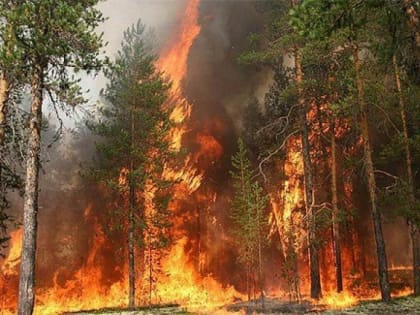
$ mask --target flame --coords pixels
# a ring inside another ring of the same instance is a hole
[[[186,260],[185,246],[187,241],[186,238],[181,238],[171,250],[163,264],[163,269],[166,270],[166,275],[159,279],[158,288],[158,295],[165,298],[168,302],[175,302],[187,307],[190,311],[198,311],[202,312],[213,311],[229,302],[242,297],[232,286],[223,287],[214,279],[211,276],[203,277],[199,275],[194,266]]]
[[[10,244],[10,251],[2,265],[0,269],[3,276],[10,276],[17,275],[17,267],[20,262],[22,239],[23,232],[21,228],[12,232],[11,233],[9,242]]]
[[[112,307],[126,305],[127,299],[126,280],[117,281],[108,287],[103,285],[104,276],[100,267],[101,262],[98,252],[104,245],[106,241],[105,235],[101,229],[97,220],[94,218],[92,223],[94,231],[94,235],[86,262],[76,271],[71,279],[67,280],[63,283],[59,280],[61,272],[66,268],[57,270],[53,276],[53,286],[48,288],[36,288],[36,304],[34,313],[42,315],[57,314],[67,311],[78,311],[84,309],[97,309],[107,307]],[[0,279],[0,293],[5,289],[4,299],[1,306],[2,314],[14,314],[17,303],[17,293],[9,289],[13,287],[17,288],[18,265],[20,260],[22,229],[12,232],[11,245],[9,253],[1,268],[2,274],[4,279]],[[89,221],[92,206],[90,204],[84,211],[84,219]]]
[[[158,67],[167,73],[170,77],[172,81],[172,93],[176,95],[182,95],[181,88],[181,84],[187,72],[187,62],[190,49],[195,39],[200,32],[201,28],[198,22],[198,18],[199,0],[189,0],[182,21],[180,28],[177,32],[178,36],[173,36],[173,41],[163,52],[157,63]],[[189,111],[175,111],[173,112],[182,115]]]
[[[173,107],[170,117],[173,122],[178,125],[171,131],[172,149],[175,151],[180,151],[182,144],[182,137],[188,130],[183,123],[188,120],[191,114],[191,106],[183,95],[181,86],[184,78],[187,72],[187,62],[190,49],[196,37],[200,32],[201,28],[198,22],[198,16],[199,0],[189,0],[179,29],[172,39],[172,41],[162,53],[157,63],[157,67],[166,73],[172,81],[171,94],[166,106]]]
[[[326,293],[323,297],[318,303],[321,305],[325,306],[330,309],[341,309],[350,307],[355,305],[359,303],[359,299],[352,294],[352,293],[348,291],[344,291],[339,293],[329,291],[331,292]]]
[[[203,278],[191,263],[185,250],[187,239],[185,235],[175,235],[179,238],[170,250],[169,254],[162,260],[162,272],[156,283],[158,302],[176,302],[192,310],[209,310],[214,311],[218,307],[232,301],[240,296],[233,287],[223,287],[209,275]],[[171,133],[172,150],[180,151],[184,134],[188,131],[186,124],[191,115],[192,106],[183,95],[182,88],[182,82],[187,72],[187,61],[190,49],[196,37],[200,32],[200,27],[198,23],[198,16],[199,0],[189,0],[180,29],[174,39],[173,44],[165,50],[157,64],[159,68],[166,72],[172,81],[171,95],[166,106],[172,106],[171,120],[176,124]],[[197,169],[197,163],[204,163],[208,165],[219,159],[223,151],[221,146],[212,135],[203,133],[196,136],[196,142],[199,147],[195,154],[189,154],[185,159],[182,167],[176,169],[172,167],[166,166],[164,172],[164,178],[178,182],[175,188],[175,197],[170,206],[176,214],[180,206],[178,201],[186,199],[200,188],[205,171]],[[174,230],[179,232],[177,219],[175,217]]]

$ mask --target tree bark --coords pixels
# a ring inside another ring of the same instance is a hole
[[[133,149],[134,145],[134,130],[135,126],[134,121],[134,108],[132,108],[130,113],[131,127],[130,159],[129,186],[129,219],[128,242],[128,256],[129,278],[129,308],[135,308],[135,276],[134,241],[135,219],[134,215],[135,201],[135,194],[134,169]]]
[[[250,268],[249,263],[247,263],[246,270],[246,288],[247,292],[248,302],[250,302],[251,298],[251,291],[250,274]]]
[[[359,122],[361,130],[361,134],[363,139],[365,172],[367,180],[374,231],[375,236],[378,265],[378,274],[382,300],[386,302],[390,301],[390,289],[388,277],[388,272],[386,251],[382,228],[381,213],[377,207],[376,192],[376,183],[374,171],[374,167],[372,157],[372,151],[370,142],[369,131],[368,112],[364,97],[364,91],[363,82],[361,76],[361,66],[359,56],[359,49],[357,45],[353,43],[352,52],[356,76],[357,98],[359,105],[360,113]]]
[[[262,307],[264,310],[265,304],[264,285],[263,269],[262,262],[262,242],[261,237],[259,234],[258,241],[258,255],[259,275],[259,283],[260,295],[261,299]]]
[[[149,306],[153,305],[152,304],[152,300],[153,282],[153,271],[152,251],[151,237],[152,237],[149,230],[149,263],[148,261],[149,269]]]
[[[0,146],[2,146],[4,142],[5,136],[5,126],[6,122],[7,106],[7,102],[9,94],[9,82],[6,75],[4,71],[2,71],[0,78]]]
[[[318,254],[316,243],[316,227],[315,216],[313,212],[314,196],[314,190],[312,176],[312,166],[310,154],[310,148],[309,133],[307,119],[307,111],[302,89],[303,77],[300,55],[298,48],[295,48],[294,55],[295,61],[296,81],[298,88],[299,97],[298,101],[300,106],[300,117],[301,131],[302,149],[304,172],[304,178],[305,202],[306,214],[308,222],[308,249],[310,265],[311,293],[311,298],[318,299],[322,297],[319,265]]]
[[[257,197],[256,203],[257,207],[258,229],[258,273],[259,283],[260,295],[262,307],[264,310],[265,306],[264,285],[264,277],[262,261],[262,235],[263,231],[262,230],[261,213],[262,209],[260,209],[260,198],[258,190],[256,190],[256,199]]]
[[[394,54],[392,59],[394,70],[394,75],[399,99],[400,115],[403,128],[403,132],[402,132],[407,170],[407,180],[409,192],[409,203],[410,209],[415,204],[415,192],[412,165],[412,160],[409,142],[409,137],[405,104],[402,92],[401,82],[398,64],[396,55]],[[413,265],[414,295],[420,295],[420,244],[418,226],[416,221],[409,216],[408,221],[410,228],[410,234],[412,243]]]
[[[337,292],[341,292],[343,289],[342,266],[341,256],[340,235],[340,226],[338,220],[339,209],[338,208],[337,180],[337,170],[336,147],[336,139],[335,132],[334,123],[332,124],[331,143],[331,177],[332,211],[332,231],[333,251],[335,259],[336,288]]]
[[[0,77],[0,149],[2,150],[5,139],[5,131],[7,108],[7,103],[9,91],[9,83],[4,71],[2,71]],[[3,184],[2,171],[3,173],[2,166],[0,162],[0,215],[4,211],[6,194],[6,190],[7,184]],[[3,229],[7,229],[5,225],[0,227]],[[3,225],[2,219],[0,221],[0,225]],[[1,230],[0,237],[1,237],[3,232]],[[4,231],[4,235],[6,235],[6,231]]]
[[[43,72],[44,68],[39,63],[35,67],[31,85],[32,100],[29,124],[29,132],[26,173],[24,202],[23,235],[21,263],[20,269],[19,292],[18,315],[29,315],[33,313],[35,292],[34,288],[35,284],[35,272],[37,240],[38,195],[41,140],[42,111],[43,93]]]

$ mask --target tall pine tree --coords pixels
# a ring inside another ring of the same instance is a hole
[[[106,73],[108,84],[103,93],[105,104],[96,120],[87,122],[90,129],[102,139],[97,145],[98,158],[91,170],[93,176],[117,193],[117,205],[123,213],[124,226],[127,232],[129,291],[129,307],[135,307],[136,287],[135,247],[150,252],[168,247],[169,238],[166,232],[169,226],[168,195],[168,183],[163,179],[162,174],[165,164],[171,155],[168,134],[170,128],[169,109],[163,107],[170,86],[155,66],[156,56],[153,54],[145,32],[145,27],[140,21],[125,31],[121,48],[115,60]],[[149,253],[149,279],[152,279],[152,258]],[[149,296],[152,289],[152,282],[149,282]],[[140,238],[140,243],[135,241]]]
[[[262,266],[262,250],[268,222],[265,212],[267,206],[268,198],[264,193],[262,188],[255,179],[255,173],[252,169],[251,163],[248,157],[248,152],[242,139],[238,139],[238,151],[232,158],[232,165],[234,169],[231,173],[235,194],[233,199],[230,213],[234,226],[233,230],[238,241],[239,260],[245,266],[246,274],[246,280],[248,299],[249,300],[251,295],[252,281],[257,273],[259,287],[262,303],[264,300],[264,284]]]
[[[25,190],[23,216],[23,237],[21,266],[19,286],[19,298],[18,313],[22,315],[32,314],[35,300],[35,262],[37,243],[37,222],[41,141],[42,111],[45,98],[48,97],[54,106],[63,108],[67,105],[74,106],[84,102],[75,72],[84,71],[99,70],[101,63],[99,56],[100,50],[103,45],[102,36],[96,33],[95,28],[105,19],[96,7],[98,0],[81,1],[69,1],[32,0],[28,1],[14,1],[2,2],[2,14],[6,8],[6,18],[8,25],[13,27],[13,40],[14,48],[24,56],[22,61],[31,95],[31,103],[29,117]],[[2,39],[10,38],[9,27],[1,28]]]

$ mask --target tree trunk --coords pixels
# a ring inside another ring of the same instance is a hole
[[[23,234],[21,264],[20,269],[19,292],[18,315],[29,315],[33,313],[35,292],[34,290],[35,280],[35,267],[37,232],[38,194],[41,140],[42,109],[43,95],[43,67],[38,64],[35,68],[31,84],[32,101],[29,124],[29,132],[26,173],[23,217]]]
[[[264,310],[265,306],[264,285],[264,278],[262,260],[262,232],[263,234],[262,227],[261,217],[260,200],[258,190],[256,192],[256,196],[257,200],[256,202],[258,209],[257,208],[258,228],[258,273],[259,283],[260,295],[262,307]]]
[[[364,98],[364,91],[363,82],[361,76],[359,53],[358,46],[354,44],[352,48],[353,59],[356,75],[357,97],[360,109],[360,113],[359,122],[361,130],[361,134],[363,139],[364,155],[364,163],[367,180],[374,230],[378,264],[378,274],[382,300],[386,302],[390,301],[390,289],[388,277],[388,272],[386,251],[382,228],[381,213],[377,208],[376,191],[376,183],[374,171],[374,167],[372,157],[372,151],[370,142],[369,131],[368,112]]]
[[[407,179],[409,194],[410,212],[415,202],[415,192],[413,176],[411,152],[409,144],[409,138],[406,113],[406,108],[402,92],[401,82],[396,54],[394,54],[392,59],[393,63],[395,80],[399,99],[400,113],[403,129],[403,138],[407,171]],[[413,263],[414,295],[420,295],[420,246],[419,233],[417,223],[408,216],[408,220],[410,228],[410,234],[412,243]]]
[[[9,84],[6,76],[3,70],[0,76],[0,149],[2,151],[5,138],[5,131],[7,108],[7,104],[9,89]],[[6,201],[5,203],[6,195],[6,190],[7,184],[3,183],[2,172],[3,172],[2,168],[2,164],[0,162],[0,216],[5,209]],[[1,221],[5,219],[2,217],[0,220],[0,228],[6,230],[6,222]],[[5,237],[7,231],[0,231],[0,238],[2,237],[3,232]]]
[[[341,254],[340,237],[340,225],[338,220],[339,212],[338,206],[337,183],[337,170],[336,147],[336,141],[334,123],[332,124],[331,143],[331,177],[332,211],[332,233],[333,251],[335,259],[336,288],[337,292],[341,292],[343,290],[342,267]]]
[[[250,269],[249,262],[247,262],[246,271],[246,289],[247,291],[248,303],[251,299],[251,292],[250,275]]]
[[[134,121],[134,108],[132,108],[130,114],[131,118],[131,130],[130,157],[129,190],[129,220],[128,243],[128,256],[129,278],[129,308],[135,308],[135,276],[134,241],[135,219],[134,213],[135,203],[135,193],[134,170],[133,148],[134,146],[134,130],[135,126]]]
[[[153,267],[152,254],[152,248],[150,230],[149,233],[149,263],[148,261],[149,269],[149,306],[153,305],[152,304],[152,300],[153,282],[153,270],[152,265]]]
[[[294,56],[295,60],[296,81],[299,92],[300,118],[301,130],[302,148],[304,171],[305,206],[307,219],[309,223],[308,226],[308,249],[310,265],[311,293],[311,298],[318,299],[322,296],[318,256],[318,252],[316,244],[316,227],[315,216],[313,212],[314,194],[314,190],[312,178],[312,167],[310,153],[309,133],[307,119],[307,112],[302,90],[303,76],[299,51],[295,48]]]
[[[0,79],[0,146],[2,146],[4,142],[5,136],[5,127],[6,121],[7,107],[7,103],[9,92],[9,83],[6,75],[3,70],[1,74]]]

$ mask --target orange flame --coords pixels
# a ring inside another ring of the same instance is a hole
[[[180,237],[176,242],[162,263],[162,273],[157,282],[157,295],[161,298],[160,302],[176,302],[195,310],[212,310],[231,301],[240,296],[232,287],[223,288],[218,282],[209,276],[203,278],[190,262],[185,251],[186,239],[184,235],[177,235]],[[162,55],[157,64],[159,68],[165,71],[173,82],[169,102],[173,107],[171,118],[177,125],[172,132],[172,149],[179,151],[182,146],[182,139],[187,130],[185,124],[190,117],[192,108],[182,93],[182,82],[187,72],[187,61],[189,52],[193,42],[200,31],[200,27],[198,23],[198,16],[199,0],[189,0],[181,27],[174,39],[174,43]],[[180,182],[175,187],[175,199],[171,205],[172,210],[179,207],[177,201],[187,198],[200,187],[204,176],[204,171],[198,170],[196,164],[203,157],[211,162],[220,158],[222,151],[220,144],[211,135],[199,134],[196,138],[199,149],[197,153],[186,157],[183,167],[179,169],[165,167],[164,178]]]
[[[9,253],[7,257],[1,266],[0,270],[4,276],[10,276],[17,275],[17,267],[20,262],[21,251],[22,241],[22,236],[23,232],[21,228],[12,232],[10,236],[10,249]]]

